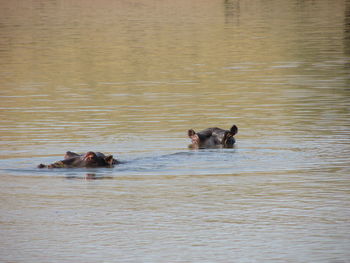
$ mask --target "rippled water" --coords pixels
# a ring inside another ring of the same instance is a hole
[[[349,262],[350,198],[350,1],[283,1],[240,0],[212,1],[67,1],[0,1],[0,174],[2,181],[0,188],[0,261],[5,262],[333,262]],[[112,154],[123,163],[111,169],[36,169],[38,163],[50,163],[61,159],[67,150],[78,152],[99,151]],[[188,150],[187,131],[191,128],[198,130],[215,126],[227,129],[236,124],[239,128],[234,149]]]

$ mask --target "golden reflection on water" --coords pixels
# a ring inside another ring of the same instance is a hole
[[[1,235],[8,237],[0,249],[6,260],[37,259],[32,253],[45,246],[53,262],[60,262],[64,253],[55,248],[65,246],[77,262],[104,261],[114,257],[126,263],[135,253],[135,247],[142,251],[139,261],[161,262],[169,251],[171,262],[185,251],[183,261],[226,262],[237,252],[242,260],[271,261],[278,256],[293,263],[299,254],[302,261],[327,262],[348,259],[349,201],[349,104],[349,2],[344,0],[294,1],[229,0],[159,1],[81,1],[0,1],[0,158],[3,201],[0,205]],[[96,150],[119,155],[128,162],[114,169],[93,171],[37,171],[33,167],[40,162],[57,160],[68,150],[79,151]],[[239,127],[236,149],[226,151],[188,151],[186,132],[190,127],[198,130],[213,126],[228,128],[234,123]],[[85,178],[87,174],[96,174],[97,180],[64,180],[60,177]],[[52,233],[56,240],[51,240],[47,233]]]
[[[1,56],[1,113],[4,127],[0,132],[10,141],[35,138],[37,133],[43,130],[48,138],[54,126],[53,137],[60,139],[81,129],[88,135],[88,129],[107,125],[102,134],[132,133],[157,131],[169,133],[165,126],[178,133],[183,132],[191,125],[201,127],[216,125],[230,126],[235,121],[252,130],[256,130],[255,125],[278,126],[293,117],[293,107],[305,93],[314,94],[309,88],[329,81],[340,90],[339,99],[343,100],[340,87],[345,85],[347,69],[341,68],[347,61],[343,55],[344,1],[337,1],[330,6],[326,0],[315,4],[308,2],[280,2],[268,7],[259,1],[196,1],[189,3],[185,1],[166,1],[161,4],[155,1],[128,2],[120,1],[60,1],[27,3],[22,1],[2,3]],[[321,92],[334,93],[327,86]]]

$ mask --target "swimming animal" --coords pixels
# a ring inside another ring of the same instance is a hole
[[[226,130],[219,128],[215,127],[206,129],[196,133],[193,129],[188,130],[188,136],[191,140],[192,143],[189,146],[189,148],[216,148],[220,147],[225,148],[232,148],[235,142],[234,136],[238,131],[238,127],[235,125],[233,125],[230,130]]]
[[[104,155],[103,153],[90,151],[84,154],[79,154],[72,152],[68,151],[65,155],[63,160],[47,165],[43,164],[38,165],[38,168],[73,168],[80,167],[80,168],[84,167],[88,168],[103,167],[112,167],[120,162],[112,157],[114,155]]]

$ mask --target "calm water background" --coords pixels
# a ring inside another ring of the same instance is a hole
[[[67,1],[10,1],[0,0],[0,177],[0,262],[346,262],[350,261],[350,2],[345,0],[304,1],[300,0],[228,0],[158,1],[154,0],[126,1]],[[113,154],[125,163],[112,169],[38,170],[35,165],[60,160],[67,150],[79,152],[94,150]],[[198,130],[214,126],[229,128],[233,123],[239,127],[236,149],[187,150],[186,131],[191,128]]]

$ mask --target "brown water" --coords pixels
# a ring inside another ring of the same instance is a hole
[[[0,262],[314,262],[350,262],[350,2],[345,0],[304,1],[300,0],[264,1],[260,0],[126,1],[40,1],[0,1],[0,167]],[[94,150],[113,154],[124,163],[112,169],[38,170],[35,165],[60,160],[67,150],[79,152]],[[214,126],[229,128],[233,123],[239,127],[236,149],[188,150],[187,129],[199,130]]]

